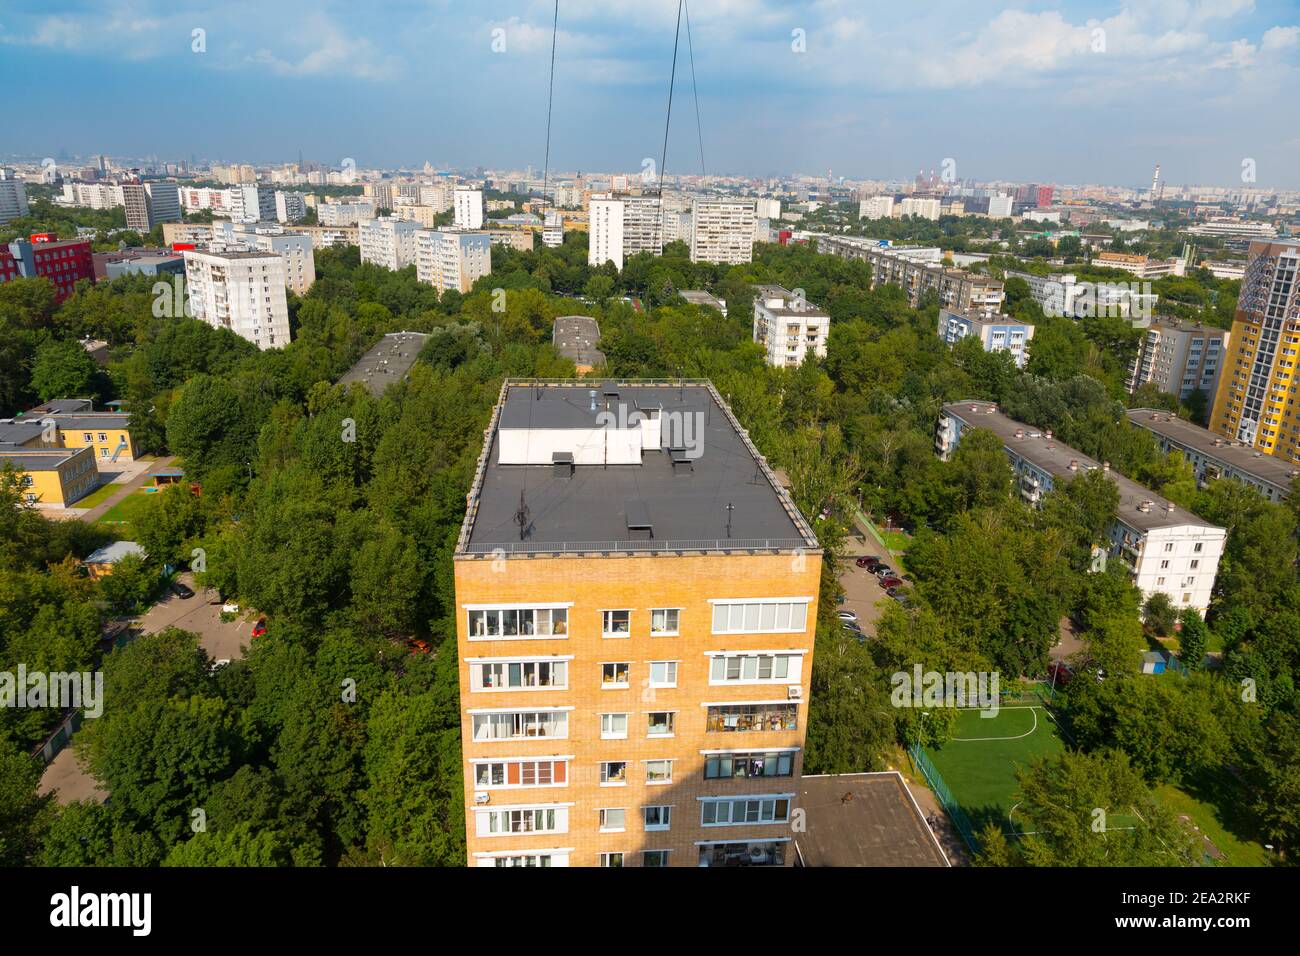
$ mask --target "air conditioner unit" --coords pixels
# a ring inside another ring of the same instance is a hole
[[[490,794],[486,792],[477,792],[475,795],[475,800],[476,804],[486,804],[490,802]]]
[[[787,693],[788,699],[802,699],[802,685],[792,685],[787,687]]]

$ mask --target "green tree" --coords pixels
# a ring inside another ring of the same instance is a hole
[[[36,350],[31,372],[31,386],[43,401],[60,398],[93,397],[97,394],[96,382],[100,368],[86,350],[76,341],[56,340],[41,346]]]
[[[1180,627],[1179,639],[1180,645],[1180,660],[1189,671],[1197,671],[1203,667],[1209,636],[1209,628],[1199,614],[1194,609],[1188,608],[1179,615]]]

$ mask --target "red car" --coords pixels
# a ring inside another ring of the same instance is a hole
[[[1047,681],[1053,686],[1060,687],[1068,685],[1074,676],[1074,671],[1068,665],[1063,662],[1058,661],[1052,663],[1048,669]]]
[[[252,630],[252,637],[255,638],[263,636],[266,632],[266,618],[260,618],[255,624]]]
[[[880,564],[880,559],[876,556],[864,556],[856,559],[856,567],[863,568],[871,569]]]
[[[409,639],[407,644],[412,654],[426,654],[431,653],[433,649],[430,643],[421,639]]]
[[[881,586],[886,589],[902,586],[905,582],[900,578],[891,576],[882,578],[880,581]]]

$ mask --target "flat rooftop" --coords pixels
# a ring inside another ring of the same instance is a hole
[[[557,351],[580,367],[593,367],[603,364],[607,357],[595,347],[600,337],[600,329],[596,319],[586,316],[559,316],[553,322],[553,344]]]
[[[389,385],[405,378],[428,339],[427,333],[404,332],[388,333],[361,357],[353,367],[339,379],[338,384],[347,385],[360,381],[375,397],[381,396]]]
[[[814,533],[709,382],[506,381],[488,429],[456,554],[489,557],[497,548],[509,554],[787,551],[819,548]],[[622,426],[637,414],[658,414],[664,438],[655,447],[643,448],[637,436],[629,464],[576,463],[566,468],[551,463],[553,451],[597,462],[608,460],[610,447],[629,455],[628,438],[644,434]],[[511,454],[528,454],[537,464],[502,464],[502,430],[509,433]],[[669,435],[686,436],[687,452],[669,450]],[[522,499],[527,512],[522,535],[518,517]],[[606,424],[606,409],[615,424]]]
[[[686,302],[699,306],[706,306],[714,308],[721,312],[725,311],[725,307],[722,301],[707,291],[697,290],[680,290],[679,294]]]
[[[14,469],[30,473],[36,472],[53,471],[73,457],[87,450],[83,448],[73,449],[49,448],[18,448],[0,444],[0,470],[7,464],[12,464]]]
[[[1300,475],[1300,465],[1289,463],[1281,458],[1260,452],[1250,446],[1214,433],[1167,411],[1147,408],[1128,409],[1127,415],[1130,422],[1149,430],[1198,453],[1224,462],[1236,470],[1287,490],[1293,477]]]
[[[943,405],[943,410],[969,425],[993,431],[1009,449],[1038,468],[1056,477],[1066,480],[1104,466],[1038,428],[1012,419],[1000,411],[995,403],[981,401],[967,401]],[[1142,532],[1164,528],[1188,526],[1219,528],[1181,507],[1166,508],[1167,501],[1155,492],[1110,469],[1108,474],[1118,487],[1120,494],[1117,516],[1126,526]],[[1139,510],[1144,502],[1151,502],[1150,511]]]
[[[807,832],[795,835],[798,865],[809,867],[945,867],[951,864],[897,772],[802,776],[798,804],[806,813]]]

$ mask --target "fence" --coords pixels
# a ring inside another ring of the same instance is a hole
[[[922,749],[917,744],[910,744],[908,750],[914,765],[923,775],[945,810],[957,831],[972,854],[977,854],[981,851],[971,821],[952,795],[942,776],[934,766]]]

